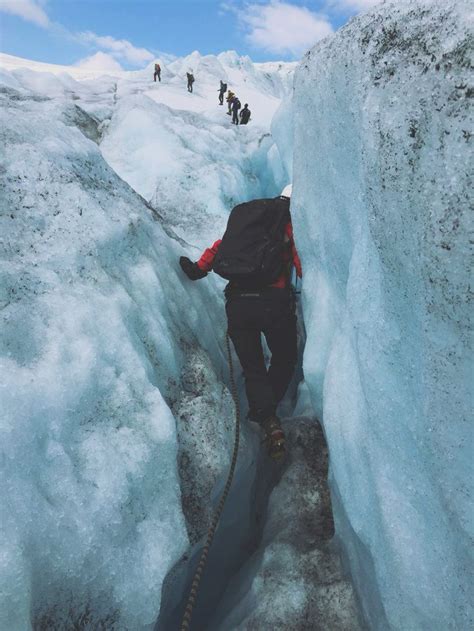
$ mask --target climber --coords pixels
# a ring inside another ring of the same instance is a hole
[[[238,125],[239,123],[239,119],[238,114],[241,107],[241,103],[238,97],[234,97],[233,101],[232,102],[232,124],[234,124]]]
[[[224,237],[205,251],[196,263],[185,257],[180,257],[180,265],[190,280],[197,280],[205,277],[211,269],[229,281],[225,290],[228,331],[243,369],[247,399],[249,404],[249,418],[261,426],[265,434],[269,455],[278,461],[285,453],[285,437],[276,410],[286,391],[292,377],[297,359],[297,337],[294,295],[290,283],[291,270],[294,265],[298,278],[302,276],[301,265],[295,245],[289,207],[291,191],[291,186],[284,189],[281,196],[271,199],[255,200],[236,206],[231,212]],[[261,339],[263,332],[272,357],[267,371]],[[260,252],[260,257],[256,259],[255,252]]]
[[[157,76],[160,83],[161,81],[161,68],[159,63],[155,63],[154,70],[154,82],[156,82]]]
[[[228,110],[227,114],[230,115],[231,115],[232,111],[231,112],[232,104],[232,103],[235,97],[235,93],[230,90],[229,90],[227,94],[226,101],[228,104]]]
[[[225,83],[221,80],[220,83],[220,87],[218,91],[219,93],[219,105],[223,105],[224,96],[226,91],[227,91],[227,84]]]
[[[192,72],[187,72],[187,86],[188,92],[192,93],[193,91],[193,84],[195,80],[193,73]]]
[[[249,121],[251,116],[251,112],[248,108],[248,104],[245,104],[239,115],[240,117],[240,124],[242,125],[246,125]]]

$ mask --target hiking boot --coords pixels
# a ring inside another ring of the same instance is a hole
[[[268,455],[274,460],[281,460],[285,454],[285,436],[278,417],[274,415],[272,415],[265,420],[262,424],[266,436],[265,441],[267,444]]]

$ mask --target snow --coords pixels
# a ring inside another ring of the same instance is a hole
[[[97,120],[102,154],[118,175],[156,208],[179,236],[202,248],[221,235],[225,227],[229,208],[241,201],[278,194],[287,182],[287,174],[281,169],[270,132],[270,122],[284,95],[290,91],[295,63],[253,64],[248,57],[239,58],[234,51],[214,56],[201,56],[197,51],[185,58],[162,64],[162,82],[153,82],[153,62],[146,70],[104,74],[99,70],[54,66],[0,55],[0,66],[9,70],[3,75],[11,87],[33,91],[46,97],[73,99],[76,104]],[[248,126],[234,127],[227,113],[227,105],[218,106],[218,90],[221,77],[243,102],[249,104],[253,116]],[[193,95],[186,91],[186,72],[192,68],[196,79]]]
[[[468,283],[470,276],[468,248],[468,64],[469,11],[468,2],[417,2],[388,2],[358,18],[306,54],[297,71],[293,104],[295,125],[293,141],[280,113],[291,106],[283,105],[274,124],[274,134],[288,172],[294,145],[292,215],[304,272],[303,298],[307,339],[303,368],[314,406],[323,422],[331,456],[331,488],[336,524],[369,629],[423,630],[467,629],[472,625],[470,593],[472,585],[472,512],[468,481],[472,479],[472,433],[467,422],[473,409],[470,388]]]
[[[21,58],[4,53],[0,53],[0,66],[4,69],[12,72],[21,69],[27,69],[35,72],[48,73],[56,75],[67,75],[77,80],[90,80],[107,74],[111,76],[122,76],[126,71],[117,72],[112,71],[110,65],[105,69],[101,66],[83,68],[81,62],[75,66],[69,66],[54,64],[50,64]],[[98,59],[105,59],[106,55],[100,57],[94,56]],[[115,67],[114,70],[119,70]]]
[[[231,206],[251,196],[279,192],[285,182],[277,181],[270,164],[270,119],[290,81],[283,65],[261,70],[230,52],[218,58],[201,57],[163,62],[163,83],[152,83],[153,64],[145,71],[103,73],[102,69],[56,66],[0,55],[1,136],[7,150],[1,157],[0,300],[2,336],[0,340],[2,464],[1,493],[8,510],[2,512],[0,553],[0,628],[16,631],[38,628],[98,627],[135,630],[152,628],[159,612],[163,579],[188,546],[200,537],[210,521],[210,500],[229,463],[232,434],[232,402],[226,387],[223,348],[225,328],[220,279],[209,278],[198,286],[184,277],[176,262],[183,253],[195,258],[201,247],[220,236]],[[248,127],[234,128],[216,100],[220,67],[235,81],[242,99],[250,102],[254,118]],[[192,62],[196,77],[196,94],[188,96],[181,70]]]
[[[154,621],[162,579],[187,542],[180,506],[179,482],[176,467],[176,431],[173,417],[156,384],[178,371],[176,352],[160,341],[171,337],[161,294],[166,283],[181,283],[175,272],[160,273],[155,261],[166,258],[171,269],[175,253],[168,239],[142,202],[105,164],[95,144],[61,121],[62,106],[41,102],[3,103],[2,127],[8,146],[8,161],[3,161],[4,193],[2,220],[2,312],[1,371],[2,447],[3,457],[2,496],[10,509],[3,512],[1,577],[3,598],[1,628],[30,629],[30,611],[39,620],[67,621],[69,607],[77,618],[91,607],[96,620],[115,618],[122,628],[140,628]],[[159,359],[154,366],[145,349],[160,347]],[[35,120],[35,143],[30,145],[25,134]],[[146,295],[139,311],[135,302]]]

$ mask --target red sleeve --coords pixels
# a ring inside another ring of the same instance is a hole
[[[212,270],[213,263],[219,247],[221,243],[222,239],[218,239],[210,248],[206,249],[200,258],[197,262],[198,267],[203,271],[208,272]]]
[[[295,244],[293,234],[293,230],[291,222],[289,222],[286,227],[286,233],[289,239],[291,247],[292,260],[298,277],[302,279],[302,268],[301,263]]]

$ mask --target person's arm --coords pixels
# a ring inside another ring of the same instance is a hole
[[[289,222],[286,227],[286,233],[288,237],[291,248],[292,261],[296,271],[298,277],[302,279],[302,268],[301,263],[296,247],[294,240],[292,224]]]
[[[208,272],[212,270],[213,263],[219,247],[221,240],[218,240],[209,248],[205,250],[200,258],[197,262],[192,262],[188,257],[180,257],[179,262],[181,267],[190,280],[194,281],[205,277]]]
[[[214,260],[222,240],[219,239],[209,248],[205,250],[200,258],[197,262],[198,267],[203,271],[207,272],[211,271],[213,266]]]

